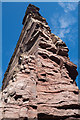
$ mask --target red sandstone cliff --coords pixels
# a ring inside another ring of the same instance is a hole
[[[23,27],[19,40],[17,44],[13,55],[11,59],[7,70],[4,76],[3,82],[2,91],[0,94],[0,120],[25,120],[29,119],[40,120],[80,120],[80,115],[79,108],[80,110],[80,105],[78,101],[79,92],[78,88],[75,84],[75,80],[78,73],[77,72],[77,66],[72,63],[69,59],[68,55],[68,51],[69,51],[66,45],[60,38],[53,34],[52,34],[50,29],[47,23],[45,18],[42,17],[39,13],[39,8],[35,7],[35,6],[30,4],[27,9],[23,20]]]

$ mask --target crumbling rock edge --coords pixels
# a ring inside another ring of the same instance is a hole
[[[68,56],[68,52],[69,50],[65,43],[57,36],[51,33],[51,31],[45,18],[42,17],[39,12],[39,8],[35,7],[35,6],[30,4],[27,9],[23,20],[23,27],[19,40],[17,44],[13,55],[11,59],[8,67],[6,72],[4,76],[2,90],[0,93],[0,119],[3,120],[34,120],[79,120],[80,118],[80,104],[78,99],[79,95],[79,90],[75,83],[76,76],[78,75],[77,68],[77,66],[71,62]]]

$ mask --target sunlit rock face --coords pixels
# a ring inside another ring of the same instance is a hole
[[[39,13],[39,8],[38,8],[33,5],[29,4],[29,5],[26,11],[23,21],[23,27],[19,40],[17,44],[13,55],[11,59],[8,67],[6,72],[4,76],[2,90],[0,93],[0,120],[80,120],[80,115],[79,108],[80,110],[80,105],[78,101],[79,92],[78,88],[75,83],[75,80],[78,73],[77,72],[77,66],[70,61],[68,55],[68,51],[69,51],[65,43],[57,36],[51,33],[51,31],[47,23],[45,18],[42,17]]]

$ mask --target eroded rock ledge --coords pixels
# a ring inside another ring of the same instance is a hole
[[[26,11],[23,21],[23,27],[19,40],[17,44],[13,55],[8,66],[8,68],[4,76],[2,90],[0,93],[0,120],[26,120],[30,119],[39,120],[79,120],[80,118],[80,105],[78,101],[79,91],[79,90],[75,83],[76,76],[78,75],[77,68],[77,66],[70,61],[68,56],[68,52],[69,50],[64,42],[58,37],[52,33],[45,18],[42,17],[39,13],[39,8],[38,8],[33,5],[29,4],[29,5]]]

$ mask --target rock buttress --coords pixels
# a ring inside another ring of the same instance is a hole
[[[4,76],[2,90],[0,93],[0,119],[3,120],[25,120],[32,119],[37,120],[35,119],[42,120],[79,120],[80,118],[80,111],[79,113],[80,105],[78,101],[79,91],[79,90],[75,83],[75,80],[78,73],[77,72],[77,66],[70,61],[68,55],[68,51],[69,51],[66,45],[60,38],[53,34],[52,34],[50,29],[47,23],[45,18],[42,17],[39,13],[39,8],[38,8],[33,5],[29,4],[29,5],[26,11],[23,21],[23,27],[19,40],[17,44],[13,55],[11,59],[6,72]]]

